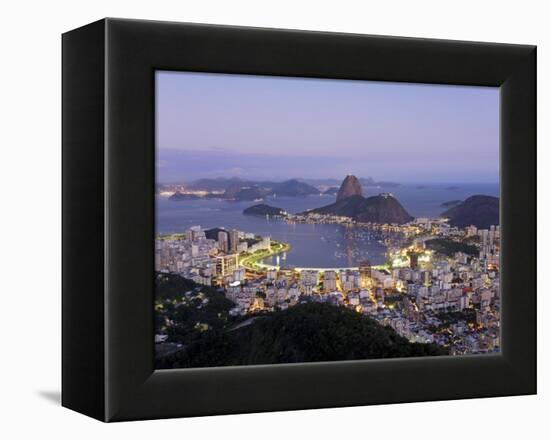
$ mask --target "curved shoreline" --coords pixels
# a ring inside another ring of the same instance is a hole
[[[333,271],[338,272],[343,270],[358,271],[360,267],[351,267],[348,266],[344,267],[294,267],[291,269],[298,272],[305,271],[316,271],[322,273],[326,271]],[[275,269],[279,270],[280,266],[273,265],[269,265],[264,263],[259,263],[258,266],[259,267],[267,269]],[[387,265],[375,265],[370,267],[375,270],[382,270],[387,269]]]
[[[263,270],[275,269],[280,270],[281,266],[263,263],[260,261],[272,256],[287,252],[292,249],[290,244],[276,241],[274,243],[281,246],[281,248],[258,256],[251,255],[244,258],[239,264],[246,269],[255,272]],[[332,271],[351,270],[355,271],[359,270],[359,267],[352,267],[347,266],[343,267],[294,267],[291,269],[298,272],[305,271],[316,271],[321,273],[327,271]],[[371,267],[376,270],[385,269],[386,265],[375,265]]]
[[[263,263],[259,263],[259,261],[272,256],[287,252],[291,250],[291,246],[290,244],[272,240],[271,246],[280,246],[280,248],[258,255],[253,254],[246,257],[238,263],[239,265],[250,271],[256,272],[263,269],[268,269],[272,267]],[[273,266],[273,268],[278,268],[277,266]]]

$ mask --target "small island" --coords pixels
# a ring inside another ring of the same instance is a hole
[[[243,210],[243,215],[260,216],[264,216],[268,215],[274,217],[285,217],[287,214],[287,212],[280,208],[267,205],[268,204],[257,204],[259,205],[254,205]]]

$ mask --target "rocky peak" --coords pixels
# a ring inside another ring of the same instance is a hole
[[[360,183],[358,179],[353,175],[347,175],[340,187],[337,194],[337,201],[339,201],[352,196],[357,195],[362,195],[362,188]]]

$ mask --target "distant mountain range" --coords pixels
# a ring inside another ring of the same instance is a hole
[[[414,219],[391,193],[383,193],[377,196],[365,198],[362,191],[362,182],[373,184],[372,178],[361,179],[349,174],[339,187],[330,187],[322,194],[337,195],[336,202],[307,212],[349,217],[360,222],[404,224]],[[187,188],[211,192],[205,198],[222,198],[230,200],[250,201],[264,199],[268,197],[296,197],[320,194],[320,190],[303,180],[293,179],[281,182],[265,181],[261,182],[249,181],[233,177],[232,178],[200,179]],[[499,198],[483,195],[474,195],[464,201],[454,200],[441,204],[442,208],[449,208],[440,215],[449,219],[449,225],[463,228],[472,225],[483,229],[499,224]],[[244,215],[282,215],[282,209],[264,204],[248,208]],[[169,199],[176,201],[197,199],[199,196],[176,191]],[[325,179],[323,185],[334,179]],[[449,191],[457,187],[448,187]]]
[[[243,179],[236,177],[229,177],[227,178],[221,177],[219,178],[207,178],[199,179],[191,183],[188,187],[196,190],[215,191],[224,191],[232,186],[244,187],[251,186],[267,187],[270,188],[288,182],[297,182],[304,183],[316,189],[316,193],[319,193],[316,186],[340,186],[341,180],[331,178],[323,179],[289,179],[281,182]],[[376,181],[370,177],[358,178],[359,182],[364,186],[389,187],[401,186],[399,183],[384,181]]]
[[[298,197],[321,194],[334,195],[338,192],[338,187],[334,186],[323,191],[316,187],[316,185],[321,188],[338,183],[337,179],[291,179],[279,182],[273,181],[265,181],[247,180],[236,177],[226,178],[207,178],[199,179],[188,185],[185,185],[187,189],[205,191],[209,193],[203,196],[198,196],[178,191],[168,198],[173,201],[180,201],[191,200],[199,198],[220,198],[230,200],[250,201],[271,197]],[[353,178],[365,186],[386,187],[390,188],[400,185],[393,182],[377,182],[370,178]]]
[[[170,200],[174,201],[193,200],[198,199],[201,197],[194,194],[180,193],[182,192],[176,191],[176,192],[167,198]]]
[[[336,195],[338,192],[339,189],[336,185],[335,187],[331,187],[324,191],[323,194],[326,195]]]
[[[271,190],[272,194],[279,196],[304,196],[316,194],[319,194],[320,191],[316,188],[304,182],[299,181],[295,179],[284,181],[285,182],[271,184]]]
[[[270,196],[294,197],[301,196],[306,196],[321,193],[318,189],[311,185],[302,181],[296,179],[292,179],[281,182],[274,182],[268,181],[260,182],[244,180],[237,178],[220,178],[216,179],[201,179],[188,186],[192,189],[199,190],[223,192],[222,198],[238,200],[252,200],[261,199]]]
[[[377,181],[370,177],[357,177],[362,186],[367,187],[375,187],[392,188],[400,186],[402,184],[398,183],[389,181]],[[341,182],[339,179],[331,178],[325,179],[304,179],[304,181],[312,185],[317,186],[339,186]]]
[[[256,186],[247,187],[241,188],[236,192],[231,191],[231,192],[226,191],[224,194],[224,198],[228,199],[243,200],[251,201],[252,200],[262,199],[269,195],[269,191],[263,188]]]
[[[244,180],[237,177],[231,177],[229,178],[205,178],[194,181],[191,185],[187,185],[190,189],[210,191],[224,191],[231,187],[240,187],[251,186],[256,182],[248,181]]]
[[[481,195],[475,195],[468,198],[464,201],[442,213],[441,217],[449,218],[449,224],[462,228],[472,225],[482,229],[486,229],[493,225],[499,225],[499,198],[491,196]]]

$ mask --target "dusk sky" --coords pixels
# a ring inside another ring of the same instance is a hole
[[[499,171],[499,89],[495,88],[293,78],[244,75],[172,72],[156,72],[156,118],[157,182],[186,182],[205,177],[240,177],[244,179],[279,180],[289,178],[342,178],[347,174],[394,182],[453,183],[497,183]]]

